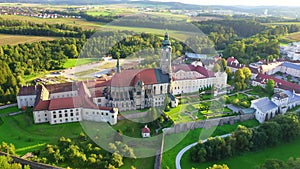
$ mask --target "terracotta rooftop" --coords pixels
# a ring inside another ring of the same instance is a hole
[[[292,90],[290,91],[294,90],[296,93],[300,93],[300,86],[294,83],[289,82],[281,79],[276,78],[272,76],[260,73],[259,73],[256,78],[255,81],[256,81],[263,84],[267,82],[267,80],[271,79],[274,80],[275,84],[275,86],[277,86],[279,88],[287,90]]]
[[[201,66],[197,66],[191,65],[182,64],[180,65],[176,65],[172,66],[172,71],[175,73],[181,70],[186,71],[195,71],[205,76],[206,77],[213,77],[215,76],[214,72],[210,71],[205,68]]]
[[[45,110],[59,110],[63,109],[80,108],[85,108],[101,110],[110,110],[111,113],[113,109],[114,108],[108,107],[103,107],[95,105],[91,99],[85,96],[81,97],[77,96],[78,97],[58,98],[57,98],[50,100],[44,101],[40,101],[34,109],[34,111]]]
[[[34,111],[48,110],[50,102],[50,100],[44,100],[46,101],[40,100],[36,106],[34,107]]]
[[[144,127],[143,129],[142,127],[142,133],[150,133],[150,129],[148,127]]]
[[[149,68],[151,69],[133,70],[123,70],[122,72],[115,74],[111,80],[111,86],[120,86],[118,87],[125,86],[133,86],[137,83],[136,82],[140,80],[146,85],[161,83],[168,83],[169,81],[169,77],[167,74],[163,74],[161,70],[159,69]]]
[[[45,85],[46,89],[50,92],[48,93],[53,93],[66,92],[76,90],[78,89],[77,84],[72,82],[66,82],[68,83],[63,83],[55,84]]]
[[[238,62],[238,60],[232,56],[228,58],[227,58],[226,62],[227,60],[227,63],[235,62]]]
[[[41,86],[39,85],[35,85],[37,86],[22,86],[19,91],[18,96],[31,95],[35,95],[41,90]]]
[[[105,78],[99,78],[94,80],[84,81],[83,81],[87,87],[87,88],[102,87],[110,85],[110,83],[111,77],[107,77]]]
[[[137,73],[141,71],[142,70],[123,70],[122,72],[118,73],[117,73],[112,77],[111,82],[111,86],[116,87],[127,86],[131,86],[131,81],[133,80]]]
[[[69,97],[67,98],[59,98],[51,99],[48,110],[56,110],[63,109],[78,108],[82,106],[82,102],[80,98],[81,97]]]

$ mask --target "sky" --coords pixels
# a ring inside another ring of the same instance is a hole
[[[156,0],[154,1],[173,2],[180,2],[190,4],[209,5],[223,5],[230,6],[234,5],[253,6],[298,6],[299,8],[300,4],[300,1],[298,0]]]

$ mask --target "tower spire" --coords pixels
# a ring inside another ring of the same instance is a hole
[[[117,73],[120,73],[121,71],[120,63],[119,59],[120,57],[118,55],[117,59],[117,63],[116,67],[117,69]]]

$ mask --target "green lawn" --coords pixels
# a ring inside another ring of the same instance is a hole
[[[245,93],[256,96],[259,96],[260,98],[263,97],[268,97],[268,93],[267,95],[262,88],[255,87],[257,88],[254,87],[253,89]]]
[[[76,59],[68,59],[65,63],[63,67],[65,68],[69,68],[82,65],[87,64],[92,62],[96,62],[99,61],[99,58],[80,58]]]
[[[179,142],[175,147],[165,152],[164,151],[163,157],[162,168],[164,168],[167,166],[170,168],[175,168],[175,160],[176,156],[181,149],[190,144],[199,141],[199,138],[204,139],[208,138],[210,136],[216,136],[225,134],[229,133],[233,131],[237,128],[238,125],[243,125],[247,127],[254,127],[258,125],[259,123],[255,120],[247,120],[249,121],[240,122],[233,125],[228,125],[218,126],[217,128],[205,129],[197,129],[189,131],[187,135],[184,133],[173,134],[165,137],[165,149],[169,149],[168,144],[169,141],[173,141],[184,136],[184,139]],[[189,169],[192,167],[188,167],[184,166],[183,168],[185,169]]]
[[[4,108],[6,109],[0,109],[0,114],[5,114],[13,112],[17,112],[20,111],[17,106],[13,106],[15,107]]]
[[[22,155],[30,151],[38,149],[44,145],[50,143],[56,143],[59,138],[63,136],[72,138],[77,137],[82,130],[80,123],[71,123],[54,125],[46,124],[33,124],[33,121],[31,115],[25,113],[14,116],[10,116],[2,117],[1,118],[3,122],[0,126],[0,140],[8,143],[12,143],[15,145],[17,154]],[[16,107],[5,109],[0,111],[6,113],[18,111]]]
[[[198,120],[192,117],[196,117],[198,113],[199,104],[192,104],[194,105],[186,104],[180,104],[175,108],[171,108],[170,111],[166,112],[165,112],[174,122],[175,123],[180,123],[192,121],[196,120]]]
[[[193,167],[199,169],[207,168],[207,167],[211,166],[216,163],[221,164],[227,164],[230,169],[242,169],[240,168],[254,169],[268,159],[279,159],[285,161],[286,161],[291,157],[300,157],[300,138],[298,139],[288,143],[284,143],[274,147],[264,149],[257,151],[244,153],[240,155],[232,157],[227,159],[215,162],[201,163],[203,164],[198,163],[194,163],[189,160],[189,151],[185,154],[184,154],[182,159],[181,162],[181,167],[189,169]]]

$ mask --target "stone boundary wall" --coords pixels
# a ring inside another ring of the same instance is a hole
[[[49,164],[44,164],[35,162],[20,158],[21,157],[17,157],[3,152],[0,152],[0,155],[9,156],[12,158],[14,162],[19,163],[23,165],[28,165],[31,167],[29,168],[36,169],[64,169],[59,167],[48,165]]]
[[[233,124],[237,122],[240,122],[252,119],[255,119],[254,114],[248,114],[246,115],[242,115],[226,117],[218,118],[211,119],[185,123],[175,124],[174,127],[170,128],[167,128],[163,129],[163,133],[166,134],[178,133],[199,128],[210,128],[214,126],[220,126],[226,124]]]
[[[126,114],[124,114],[118,115],[118,120],[131,119],[135,119],[139,118],[146,117],[148,113],[146,112],[142,112],[140,113]]]
[[[17,106],[17,103],[13,103],[15,104],[3,105],[5,106],[0,106],[0,110],[3,109],[15,106]]]

